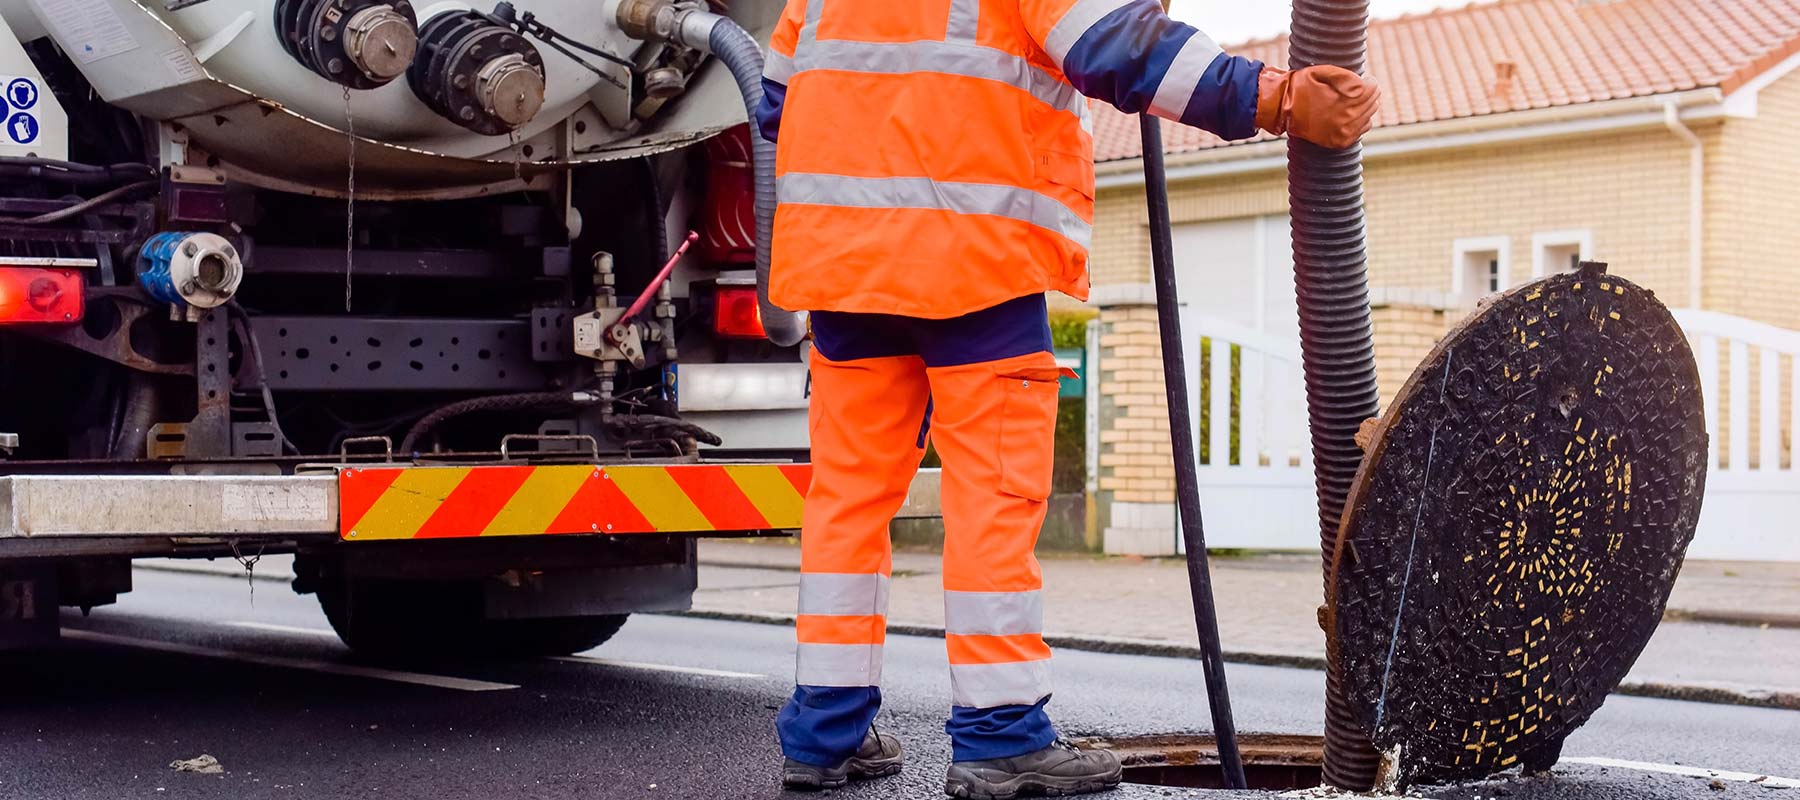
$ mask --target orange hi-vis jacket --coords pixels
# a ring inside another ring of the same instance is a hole
[[[759,123],[765,136],[777,142],[777,210],[773,237],[771,298],[783,308],[949,318],[1052,289],[1085,299],[1095,186],[1091,121],[1085,93],[1131,112],[1145,110],[1235,139],[1253,135],[1259,63],[1226,56],[1207,36],[1166,16],[1156,0],[789,0],[771,40]]]

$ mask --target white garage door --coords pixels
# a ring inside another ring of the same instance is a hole
[[[1298,331],[1294,289],[1289,218],[1284,214],[1179,225],[1173,234],[1180,292],[1185,304],[1204,316],[1224,320],[1279,337],[1297,339]]]

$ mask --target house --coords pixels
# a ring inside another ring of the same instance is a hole
[[[1800,73],[1800,0],[1502,0],[1371,22],[1368,72],[1385,86],[1384,107],[1364,147],[1370,284],[1382,400],[1390,399],[1435,341],[1483,296],[1592,258],[1652,290],[1671,307],[1704,310],[1790,330],[1800,329]],[[1091,270],[1100,322],[1098,519],[1110,552],[1172,553],[1173,482],[1155,324],[1137,120],[1110,108],[1096,107],[1097,207]],[[1283,341],[1298,337],[1288,239],[1285,142],[1268,138],[1229,144],[1196,130],[1164,124],[1180,284],[1191,314]],[[1781,396],[1780,404],[1724,402],[1722,412],[1752,423],[1723,443],[1744,468],[1784,469],[1793,477],[1794,358],[1758,348],[1743,368],[1761,377],[1756,359],[1778,359],[1757,387]],[[1230,52],[1285,66],[1284,37],[1225,48]]]

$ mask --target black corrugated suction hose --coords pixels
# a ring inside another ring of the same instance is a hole
[[[1360,144],[1344,150],[1332,150],[1289,138],[1289,184],[1296,285],[1325,574],[1331,574],[1336,537],[1349,490],[1363,455],[1353,439],[1362,422],[1380,412],[1368,291]],[[1327,64],[1362,72],[1366,61],[1367,0],[1294,0],[1290,46],[1290,69]],[[1374,786],[1380,757],[1357,721],[1342,688],[1333,630],[1327,630],[1327,706],[1324,778],[1330,786],[1363,792]]]

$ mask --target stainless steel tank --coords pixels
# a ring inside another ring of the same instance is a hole
[[[745,120],[744,104],[729,76],[696,53],[632,39],[616,23],[618,0],[524,0],[488,7],[452,0],[0,0],[0,11],[23,39],[46,32],[69,56],[104,100],[162,123],[165,163],[212,167],[249,184],[329,196],[348,194],[354,160],[355,194],[373,199],[450,198],[513,190],[573,163],[627,157],[689,144]],[[781,8],[778,0],[733,0],[729,15],[764,40]],[[670,97],[670,73],[688,73],[684,91]]]

